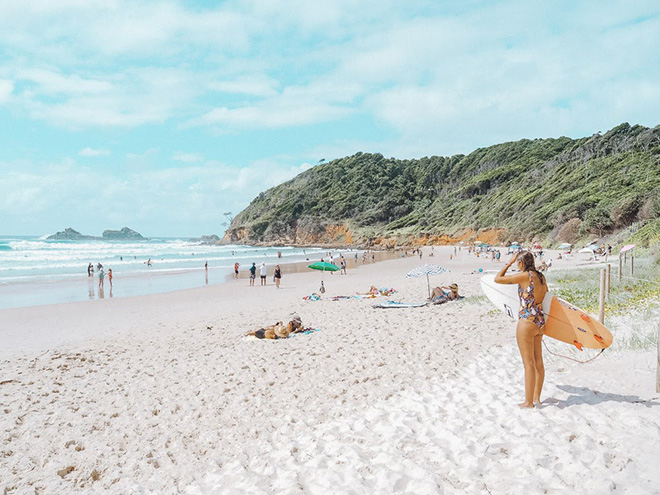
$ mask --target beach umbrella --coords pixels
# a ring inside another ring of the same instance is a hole
[[[309,265],[308,264],[308,268],[315,270],[319,270],[323,272],[328,271],[332,272],[340,270],[338,266],[328,262],[316,262]],[[323,281],[323,277],[322,275],[322,279]]]
[[[620,253],[621,254],[626,252],[632,249],[637,245],[633,244],[630,244],[621,248]]]
[[[425,264],[415,268],[406,274],[406,278],[415,278],[420,277],[425,275],[427,278],[427,285],[429,296],[431,292],[430,289],[430,284],[429,275],[433,275],[450,272],[449,270],[443,267],[438,265],[429,264]]]
[[[592,253],[597,250],[597,247],[594,245],[589,245],[579,250],[580,253],[586,253],[590,252]]]
[[[578,251],[580,253],[586,253],[590,254],[593,259],[595,259],[595,253],[596,247],[594,246],[588,246],[583,248]]]
[[[559,248],[557,249],[568,249],[572,247],[572,244],[568,243],[563,243],[557,247]]]

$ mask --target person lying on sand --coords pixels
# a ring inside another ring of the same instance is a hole
[[[285,325],[280,321],[273,325],[263,327],[259,329],[248,332],[245,336],[253,336],[259,339],[279,339],[288,338],[290,333]]]
[[[441,304],[448,301],[455,300],[459,299],[460,297],[458,290],[458,285],[454,283],[448,286],[443,286],[435,287],[431,293],[430,300],[435,304]]]
[[[380,288],[380,289],[372,285],[369,290],[365,293],[361,293],[357,292],[356,294],[360,295],[375,296],[381,295],[385,296],[389,296],[397,291],[391,288]]]
[[[289,322],[288,324],[284,325],[282,321],[280,321],[273,325],[268,326],[246,333],[246,336],[254,336],[259,339],[283,339],[288,338],[290,334],[300,332],[304,330],[303,327],[302,322],[299,316],[294,316]]]

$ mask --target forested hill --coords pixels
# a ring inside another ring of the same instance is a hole
[[[540,239],[546,242],[575,241],[582,237],[602,235],[634,225],[645,230],[647,239],[660,232],[660,125],[652,129],[637,125],[622,124],[606,133],[574,140],[569,138],[522,140],[478,149],[468,155],[401,160],[376,154],[361,153],[316,166],[287,182],[263,192],[234,218],[223,242],[282,244],[374,244],[473,240],[478,237],[493,241]]]

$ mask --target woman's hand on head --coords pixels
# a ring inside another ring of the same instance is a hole
[[[517,260],[518,256],[517,252],[516,254],[514,254],[510,260],[509,259],[508,265],[514,265]]]

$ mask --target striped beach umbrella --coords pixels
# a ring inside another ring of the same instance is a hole
[[[430,283],[429,276],[448,272],[451,271],[439,265],[429,264],[424,264],[413,269],[406,274],[406,278],[415,278],[423,276],[426,276],[427,280],[427,285],[429,296],[431,292],[430,289]]]

